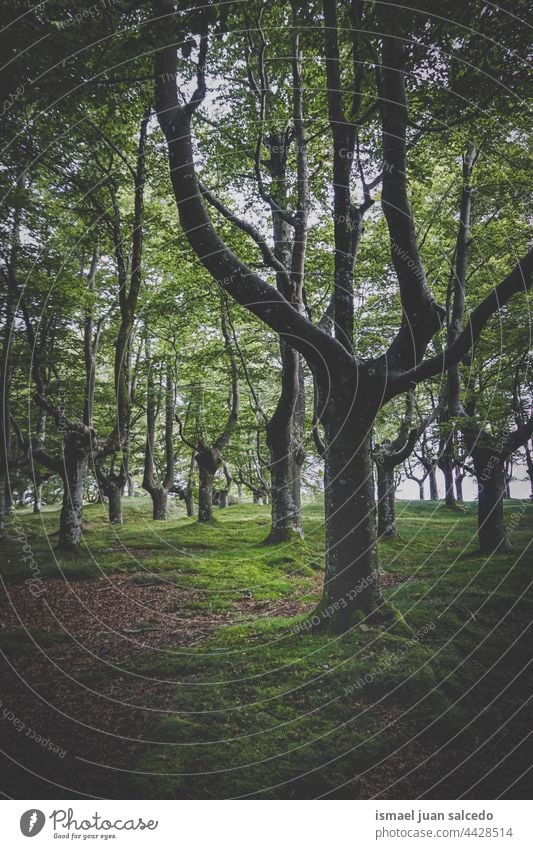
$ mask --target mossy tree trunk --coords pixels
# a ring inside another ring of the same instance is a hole
[[[74,552],[78,550],[82,535],[83,507],[84,488],[88,465],[88,451],[78,441],[74,435],[70,434],[64,439],[63,467],[62,476],[64,484],[62,506],[60,515],[59,538],[57,548],[62,551],[69,551]]]

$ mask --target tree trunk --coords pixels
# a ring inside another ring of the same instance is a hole
[[[42,482],[34,482],[33,505],[33,514],[40,514],[42,509]]]
[[[422,481],[423,482],[419,482],[419,500],[425,500],[424,482]]]
[[[243,500],[242,485],[242,483],[237,483],[237,500],[238,504],[242,504]]]
[[[435,501],[439,501],[439,496],[437,480],[436,475],[436,470],[434,466],[429,469],[428,475],[430,491],[430,500]]]
[[[439,466],[443,474],[445,483],[445,504],[449,507],[455,507],[456,503],[454,486],[453,467],[452,460],[447,456],[443,456],[439,462]]]
[[[199,464],[199,482],[198,505],[198,522],[210,522],[213,518],[213,489],[214,473],[205,466]]]
[[[475,450],[472,454],[478,482],[478,535],[480,551],[486,554],[509,551],[510,547],[507,537],[504,520],[503,501],[505,490],[505,475],[503,461],[487,451]]]
[[[199,450],[195,456],[199,471],[198,512],[198,523],[213,521],[213,485],[215,475],[222,463],[222,456],[218,450],[209,446],[204,445]]]
[[[283,340],[280,344],[282,356],[282,391],[274,414],[266,426],[266,440],[270,455],[272,522],[271,530],[264,544],[275,544],[303,536],[301,512],[300,481],[303,452],[300,441],[299,372],[301,366],[298,355]]]
[[[63,479],[64,485],[62,507],[60,517],[59,539],[57,549],[64,551],[78,551],[82,535],[83,501],[84,486],[88,462],[87,454],[74,456],[65,446],[63,460],[64,464]]]
[[[194,512],[194,498],[193,494],[192,489],[186,488],[184,491],[184,500],[186,508],[187,516],[190,517],[194,517],[195,513]]]
[[[115,525],[123,523],[122,506],[122,493],[120,483],[116,480],[110,480],[107,485],[105,494],[108,496],[108,509],[109,523]]]
[[[395,491],[394,468],[389,467],[383,463],[377,463],[378,495],[378,538],[387,537],[389,538],[397,536],[395,521]]]
[[[0,537],[3,537],[5,534],[5,518],[7,513],[6,504],[6,479],[5,474],[1,473],[0,476]]]
[[[253,490],[252,495],[253,500],[253,504],[262,505],[263,503],[262,493],[258,490]]]
[[[295,447],[291,438],[291,422],[286,422],[286,427],[277,431],[276,424],[277,418],[273,417],[267,427],[267,442],[270,452],[272,523],[271,530],[264,544],[276,544],[298,538],[303,536],[302,527],[299,491],[301,466],[296,463]],[[296,492],[298,503],[294,501]]]
[[[149,494],[151,496],[153,508],[153,519],[163,521],[167,520],[168,516],[167,506],[168,498],[168,492],[164,487],[160,486],[151,490]]]
[[[318,626],[334,632],[344,631],[356,622],[356,615],[371,613],[381,601],[378,579],[378,557],[376,540],[373,465],[371,449],[371,421],[353,423],[350,416],[342,417],[340,408],[338,414],[325,423],[326,448],[325,453],[325,475],[326,572],[323,598],[317,611],[321,621]]]
[[[526,463],[527,471],[530,483],[530,498],[533,502],[533,453],[529,446],[529,440],[524,447],[526,459]]]
[[[455,484],[456,500],[461,503],[464,501],[463,492],[463,483],[464,475],[456,472],[455,477]]]

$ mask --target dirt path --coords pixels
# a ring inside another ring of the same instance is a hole
[[[4,794],[17,798],[58,798],[77,795],[103,797],[122,796],[120,769],[126,769],[146,748],[152,726],[175,702],[175,682],[180,674],[174,671],[159,681],[124,669],[140,658],[148,669],[150,658],[159,663],[171,652],[174,660],[189,647],[199,645],[211,632],[245,616],[292,615],[310,608],[294,599],[275,603],[244,599],[236,603],[234,613],[202,613],[190,606],[201,599],[203,593],[156,580],[147,583],[134,576],[114,576],[93,581],[44,580],[40,596],[33,597],[25,585],[9,585],[0,605],[1,665],[0,714],[3,740]],[[109,770],[92,764],[107,764],[115,769]]]

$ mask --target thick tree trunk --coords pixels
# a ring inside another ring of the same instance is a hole
[[[510,547],[507,537],[504,520],[503,501],[505,490],[505,477],[503,461],[493,454],[480,450],[473,451],[474,466],[477,474],[478,488],[478,536],[480,551],[487,554],[509,551]]]
[[[205,466],[199,464],[199,482],[198,505],[198,522],[210,522],[213,518],[213,489],[214,473]]]
[[[152,499],[153,511],[153,519],[163,521],[167,520],[168,516],[167,504],[168,502],[168,492],[164,487],[160,486],[153,489],[149,493]]]
[[[321,621],[319,627],[336,632],[348,629],[362,612],[369,615],[381,601],[378,579],[378,559],[375,520],[374,488],[371,446],[371,422],[352,422],[348,416],[335,418],[326,423],[325,481],[326,567],[324,594],[317,612]]]
[[[202,446],[195,456],[199,471],[198,512],[198,523],[213,521],[213,485],[215,475],[222,463],[222,457],[220,453],[217,449],[207,446]]]
[[[453,465],[451,458],[447,456],[443,456],[439,462],[439,466],[444,476],[445,488],[445,504],[449,507],[455,507],[456,503],[454,486]]]
[[[88,462],[87,456],[71,456],[65,448],[63,479],[64,485],[62,507],[60,516],[59,539],[57,549],[64,551],[77,551],[80,543],[82,534],[83,502],[84,486]]]
[[[384,464],[377,463],[378,495],[378,537],[395,537],[397,534],[395,522],[395,491],[394,468],[391,468]]]

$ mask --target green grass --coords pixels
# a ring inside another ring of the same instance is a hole
[[[430,753],[445,745],[443,758],[465,752],[497,731],[502,718],[519,710],[532,677],[513,680],[530,658],[529,644],[522,631],[533,619],[530,540],[533,521],[533,505],[506,501],[506,515],[518,512],[520,518],[512,533],[513,553],[485,558],[477,553],[475,504],[460,512],[450,512],[433,502],[397,502],[400,538],[380,544],[381,570],[398,581],[384,592],[387,604],[393,605],[401,625],[358,626],[338,638],[308,632],[309,614],[240,619],[235,604],[249,590],[256,601],[318,601],[323,553],[322,507],[315,504],[305,506],[305,540],[274,547],[262,546],[268,527],[268,508],[242,504],[216,513],[216,521],[205,528],[179,515],[166,523],[151,523],[146,500],[126,504],[126,524],[118,530],[107,527],[102,507],[88,507],[85,541],[91,552],[53,562],[35,516],[21,516],[43,576],[57,576],[60,569],[71,578],[89,578],[102,572],[133,572],[139,582],[170,581],[198,591],[190,611],[234,611],[233,624],[186,651],[169,646],[167,652],[139,651],[124,664],[129,673],[174,681],[167,716],[146,719],[146,734],[163,745],[149,747],[132,765],[136,773],[122,778],[121,793],[136,798],[222,798],[248,796],[263,798],[308,798],[324,794],[349,798],[367,794],[366,783],[388,766],[391,784]],[[22,581],[26,575],[13,540],[1,571],[6,581]],[[435,796],[454,798],[461,780],[472,781],[477,769],[470,761],[465,773],[456,772]],[[478,785],[473,798],[491,797],[500,775],[491,771],[486,791]],[[484,776],[493,751],[483,748],[476,762]],[[47,529],[54,529],[58,517],[51,512],[42,516]],[[498,692],[503,694],[492,712],[482,710]],[[435,782],[447,770],[435,767]]]

